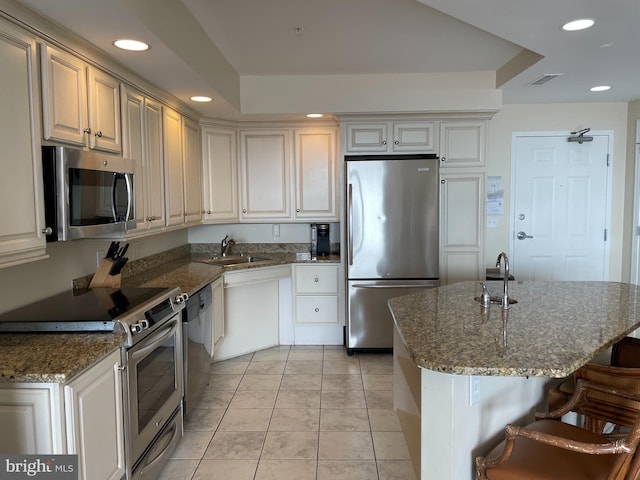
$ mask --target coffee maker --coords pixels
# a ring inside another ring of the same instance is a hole
[[[325,256],[330,254],[330,224],[311,224],[311,255],[314,256],[318,255]]]

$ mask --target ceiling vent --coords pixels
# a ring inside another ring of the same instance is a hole
[[[540,86],[558,77],[563,76],[563,74],[544,74],[544,75],[540,77],[528,84],[530,86]]]

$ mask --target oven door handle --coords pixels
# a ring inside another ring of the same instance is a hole
[[[145,339],[145,342],[152,342],[147,345],[135,350],[131,354],[131,359],[136,360],[145,356],[149,353],[154,350],[160,345],[161,345],[176,332],[181,322],[174,318],[170,325],[155,333],[152,336]]]

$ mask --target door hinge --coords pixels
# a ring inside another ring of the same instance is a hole
[[[612,165],[611,164],[610,154],[608,153],[607,152],[607,156],[606,165],[608,166]]]
[[[604,240],[606,243],[607,239],[607,229],[604,229]]]

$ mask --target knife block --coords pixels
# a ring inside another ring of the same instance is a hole
[[[121,274],[111,275],[109,273],[115,262],[112,260],[107,258],[103,258],[90,283],[89,287],[92,288],[96,287],[113,288],[119,288],[121,284]]]

